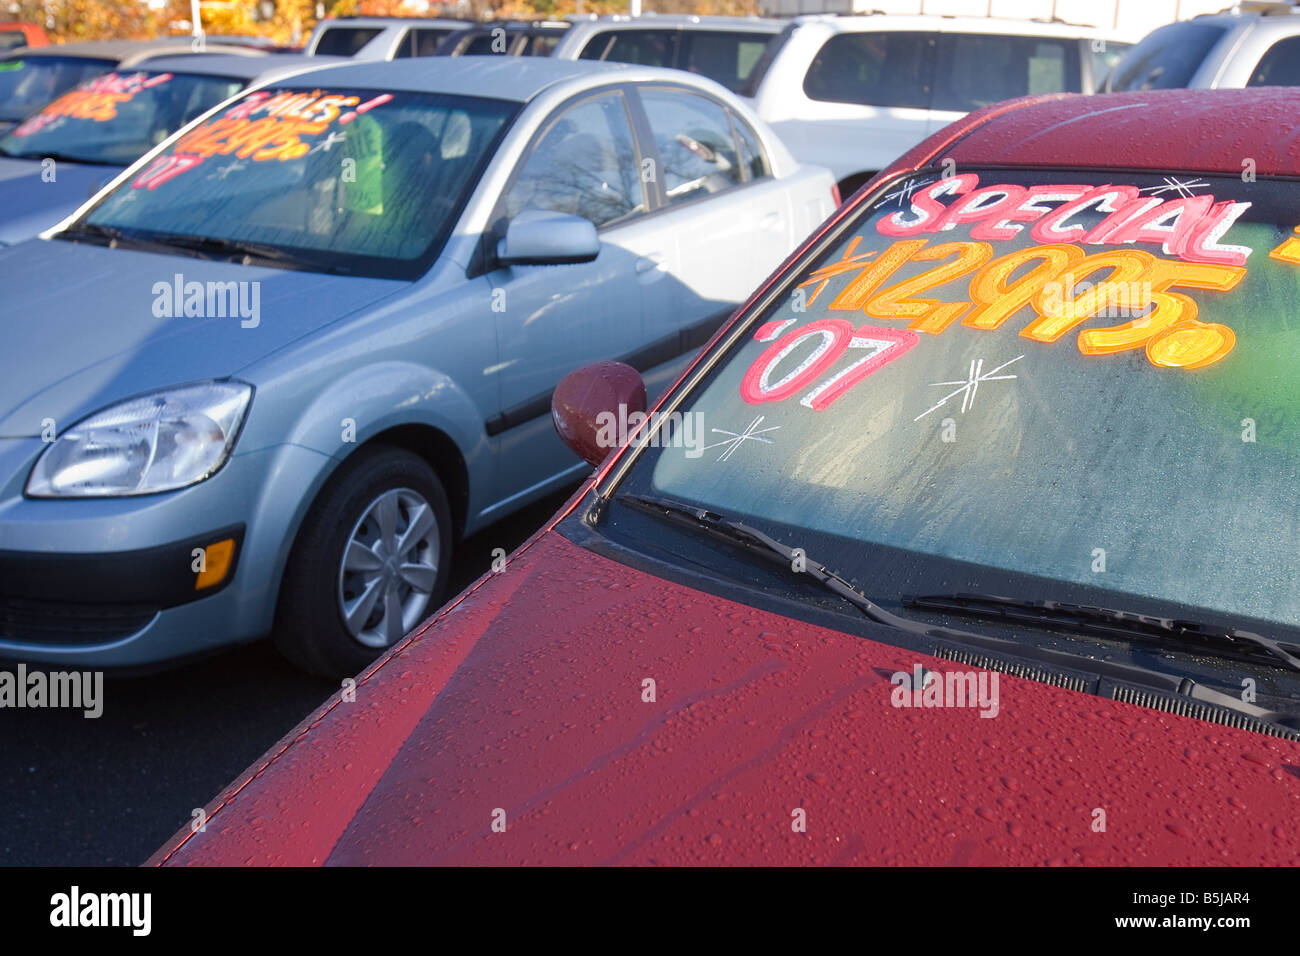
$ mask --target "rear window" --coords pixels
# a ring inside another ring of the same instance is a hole
[[[12,58],[0,60],[0,120],[20,120],[81,83],[114,67],[117,61],[112,60],[57,56],[34,56],[27,58]]]
[[[1247,86],[1300,86],[1300,36],[1293,36],[1279,41],[1269,48],[1260,61],[1248,82]]]
[[[377,28],[331,27],[324,30],[321,34],[314,52],[316,55],[353,56],[383,31]]]
[[[929,108],[937,34],[916,32],[840,33],[826,41],[810,66],[804,82],[804,91],[808,97],[815,100],[887,107]]]
[[[1082,92],[1079,43],[1077,39],[973,34],[942,34],[939,38],[935,86],[931,108],[938,110],[969,112],[1000,101],[1028,95],[1062,92]]]
[[[690,392],[667,409],[699,420],[695,444],[646,442],[623,484],[632,492],[659,495],[735,517],[806,551],[896,608],[903,595],[967,591],[1073,597],[1086,587],[1104,607],[1195,609],[1189,618],[1294,631],[1300,614],[1300,324],[1300,206],[1292,183],[1224,177],[1097,172],[963,170],[958,176],[926,172],[890,184],[794,275]]]
[[[1129,51],[1116,68],[1108,90],[1127,91],[1187,87],[1209,53],[1226,33],[1226,26],[1193,21],[1172,24],[1155,30]]]
[[[770,39],[770,35],[745,32],[700,31],[689,30],[681,32],[677,62],[678,68],[710,78],[734,92],[742,89],[762,55]]]
[[[395,58],[409,58],[433,56],[442,40],[452,32],[450,29],[430,29],[423,28],[409,30],[401,42]]]

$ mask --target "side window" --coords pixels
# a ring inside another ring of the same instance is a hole
[[[743,178],[728,115],[721,105],[703,96],[683,91],[642,88],[641,97],[663,168],[663,184],[669,203],[674,205],[724,190],[741,182]]]
[[[1090,92],[1099,92],[1104,90],[1106,82],[1111,72],[1130,48],[1131,44],[1107,40],[1102,41],[1101,49],[1094,48],[1092,41],[1086,40],[1084,42],[1089,51],[1092,65],[1093,81],[1095,89]]]
[[[1248,82],[1247,86],[1300,86],[1300,36],[1293,36],[1281,40],[1272,45],[1264,54]]]
[[[580,59],[596,59],[652,66],[672,67],[674,31],[654,30],[621,30],[597,35],[590,40],[580,55]]]
[[[528,35],[519,56],[550,56],[558,44],[561,37],[560,33],[556,31],[547,31]]]
[[[805,78],[804,91],[808,97],[815,100],[887,107],[929,108],[934,69],[936,37],[934,33],[866,32],[839,34],[829,39],[815,57]]]
[[[935,88],[931,109],[968,112],[996,102],[1033,94],[1082,91],[1079,44],[1075,39],[1013,36],[986,34],[942,34],[939,39]]]
[[[582,216],[599,226],[647,210],[630,120],[621,94],[604,94],[567,109],[549,124],[544,135],[534,144],[505,200],[505,216],[512,219],[525,209],[540,209]]]
[[[681,33],[677,67],[712,79],[734,92],[742,90],[772,36],[765,34],[742,32],[698,31],[688,30]]]
[[[757,136],[747,123],[733,111],[727,110],[738,141],[741,163],[747,168],[750,179],[757,179],[770,175],[770,167]]]
[[[1113,91],[1134,91],[1168,88],[1183,88],[1187,86],[1211,50],[1224,36],[1226,28],[1219,25],[1191,22],[1180,22],[1156,29],[1131,49],[1117,67],[1113,82],[1107,87]]]
[[[322,31],[314,54],[322,55],[353,56],[382,31],[376,28],[333,27]]]

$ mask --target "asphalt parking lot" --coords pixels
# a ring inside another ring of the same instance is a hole
[[[283,660],[267,640],[164,673],[106,682],[104,714],[90,721],[78,711],[5,709],[0,716],[0,866],[128,866],[141,864],[165,839],[188,821],[193,809],[202,806],[336,689],[335,683],[308,677]],[[572,494],[572,488],[544,500],[460,544],[450,590],[456,594],[489,568],[494,548],[515,549]]]

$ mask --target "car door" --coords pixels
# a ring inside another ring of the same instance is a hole
[[[678,267],[673,274],[671,308],[646,310],[646,338],[659,349],[643,363],[648,389],[654,394],[671,379],[695,351],[771,269],[773,252],[789,222],[788,199],[777,181],[754,179],[737,144],[729,109],[704,93],[675,86],[654,84],[637,87],[649,137],[655,148],[655,184],[663,209],[654,216],[667,244],[673,242]]]
[[[582,467],[556,436],[549,415],[550,392],[567,372],[599,360],[631,358],[645,343],[644,311],[667,308],[668,274],[674,266],[673,250],[664,247],[662,231],[647,213],[651,206],[626,95],[618,89],[595,92],[564,104],[543,124],[519,164],[493,216],[495,236],[502,236],[509,221],[524,210],[546,210],[584,217],[597,225],[602,247],[595,261],[578,264],[498,267],[488,270],[499,350],[498,366],[486,371],[497,379],[501,410],[487,425],[488,435],[499,442],[503,501],[526,493],[562,473]]]

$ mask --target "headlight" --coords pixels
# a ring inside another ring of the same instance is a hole
[[[27,482],[26,494],[35,497],[102,497],[141,495],[178,489],[201,481],[215,473],[227,459],[251,399],[252,386],[235,382],[212,382],[151,393],[114,405],[80,422],[52,443],[38,460]]]

